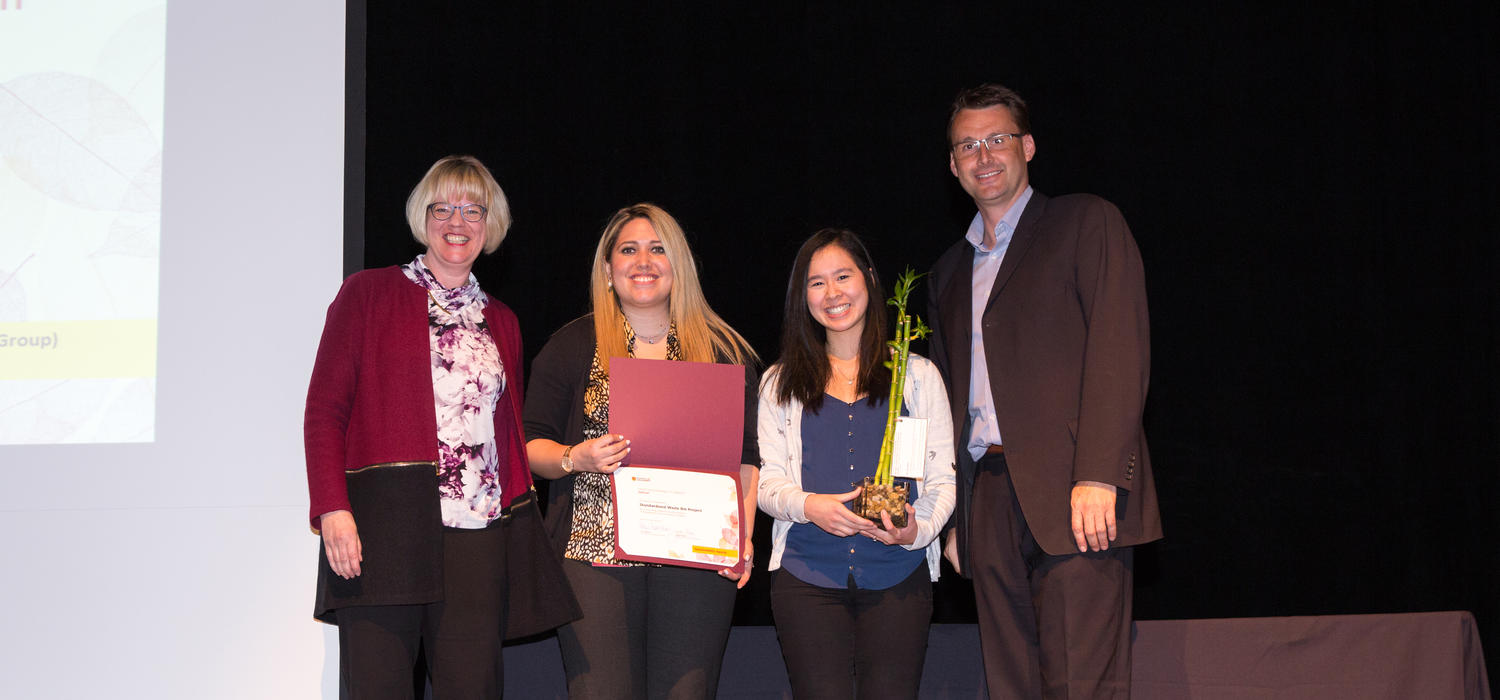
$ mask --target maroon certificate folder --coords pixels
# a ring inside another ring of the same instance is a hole
[[[741,552],[745,550],[743,501],[739,481],[744,414],[745,368],[739,365],[616,358],[610,359],[610,432],[631,440],[631,452],[624,465],[613,473],[612,486],[615,505],[616,558],[712,569],[743,570]]]

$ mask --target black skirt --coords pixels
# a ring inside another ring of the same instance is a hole
[[[362,548],[361,576],[346,580],[334,574],[320,545],[318,552],[318,578],[314,618],[337,625],[336,612],[340,607],[427,604],[443,599],[443,529],[434,463],[404,463],[375,466],[346,472],[347,489]],[[546,537],[534,489],[517,497],[487,529],[502,531],[507,587],[505,640],[539,635],[583,616],[561,567],[559,556]]]
[[[320,542],[318,554],[318,577],[314,618],[335,625],[337,608],[352,606],[425,604],[443,599],[442,521],[435,463],[428,462],[403,463],[376,465],[346,472],[347,492],[362,548],[361,575],[347,580],[333,573]]]

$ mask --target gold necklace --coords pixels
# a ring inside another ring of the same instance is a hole
[[[426,289],[427,293],[433,304],[447,316],[453,317],[453,313],[446,309],[444,305],[436,298],[431,289]]]
[[[837,364],[833,362],[833,357],[830,355],[830,364],[836,375],[845,380],[846,385],[852,385],[856,382],[852,375],[842,372]]]

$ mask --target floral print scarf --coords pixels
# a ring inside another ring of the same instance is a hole
[[[484,528],[499,515],[502,507],[499,465],[494,433],[494,411],[506,387],[506,374],[483,314],[487,298],[472,273],[464,285],[446,290],[425,265],[421,254],[409,264],[400,266],[407,278],[427,291],[432,375],[439,454],[438,473],[443,525],[468,529]]]

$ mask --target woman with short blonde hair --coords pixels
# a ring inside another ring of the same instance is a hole
[[[522,347],[517,317],[506,305],[484,293],[471,270],[479,255],[496,250],[511,223],[507,200],[487,168],[472,156],[450,156],[435,162],[406,201],[407,220],[424,252],[406,264],[358,272],[348,278],[329,307],[308,390],[304,424],[311,525],[322,537],[315,617],[338,626],[341,692],[350,697],[411,697],[416,650],[423,647],[435,697],[499,698],[503,690],[502,640],[543,632],[579,615],[555,553],[546,545],[522,437]]]

